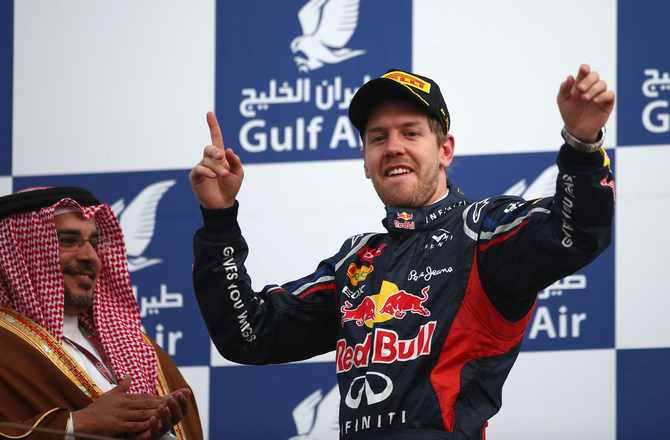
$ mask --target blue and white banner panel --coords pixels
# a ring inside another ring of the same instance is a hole
[[[217,11],[216,80],[216,109],[223,126],[224,137],[240,146],[235,150],[244,163],[283,162],[358,158],[360,149],[358,132],[350,123],[347,114],[351,99],[360,86],[372,78],[381,76],[389,67],[411,69],[412,3],[403,0],[335,1],[316,1],[292,0],[279,3],[265,2],[219,2]],[[385,23],[380,26],[369,26],[368,23]]]
[[[668,45],[670,38],[670,28],[667,23],[670,12],[670,3],[664,0],[619,0],[618,43],[618,108],[619,146],[670,144],[670,61]]]

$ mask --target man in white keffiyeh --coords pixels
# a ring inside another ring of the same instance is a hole
[[[123,237],[118,221],[107,204],[101,204],[89,191],[79,188],[62,188],[34,188],[0,198],[0,353],[0,396],[0,421],[19,423],[32,430],[26,438],[41,439],[40,428],[58,429],[71,434],[85,433],[143,439],[169,438],[175,435],[180,438],[197,439],[203,437],[192,393],[167,354],[154,342],[141,333],[139,308],[132,292]],[[0,426],[0,438],[22,436],[26,433]]]

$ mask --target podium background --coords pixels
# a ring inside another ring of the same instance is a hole
[[[346,94],[392,67],[408,69],[438,81],[450,110],[457,157],[449,176],[472,200],[513,190],[530,198],[541,185],[561,143],[561,120],[554,100],[560,83],[582,63],[589,63],[617,93],[617,106],[607,125],[606,146],[615,170],[617,205],[614,245],[593,264],[541,295],[520,356],[505,386],[502,411],[490,420],[487,439],[615,439],[661,438],[668,435],[670,368],[669,290],[666,277],[670,239],[663,226],[670,215],[670,192],[664,178],[670,153],[669,109],[670,31],[667,26],[670,4],[664,0],[441,1],[361,0],[357,25],[345,47],[365,52],[342,62],[300,72],[290,43],[303,34],[297,14],[306,1],[193,1],[7,0],[0,2],[0,195],[34,185],[74,185],[86,187],[111,206],[123,199],[125,209],[117,211],[127,236],[135,230],[131,212],[143,206],[156,217],[150,243],[137,243],[131,277],[141,304],[167,293],[182,295],[182,307],[145,307],[143,324],[148,334],[163,343],[195,389],[205,430],[210,439],[336,439],[339,427],[331,420],[337,401],[330,392],[336,384],[332,353],[304,363],[261,367],[236,366],[224,360],[212,348],[193,295],[190,276],[192,233],[202,223],[187,175],[210,142],[204,113],[215,109],[223,128],[225,143],[243,157],[247,177],[239,195],[241,224],[252,251],[248,265],[255,287],[292,280],[313,270],[320,260],[335,253],[344,239],[361,231],[380,231],[383,208],[363,173],[356,132],[346,119]]]

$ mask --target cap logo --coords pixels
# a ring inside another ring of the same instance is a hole
[[[419,78],[401,71],[393,71],[395,72],[390,72],[383,75],[382,78],[386,78],[394,80],[404,85],[410,86],[420,90],[428,95],[430,92],[431,84]]]

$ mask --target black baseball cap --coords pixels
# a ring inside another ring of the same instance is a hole
[[[450,118],[447,107],[438,85],[429,78],[397,69],[391,69],[379,78],[370,81],[363,85],[354,96],[349,106],[349,118],[352,123],[361,133],[365,129],[370,112],[381,101],[396,97],[410,100],[426,110],[440,121],[444,134],[448,133],[450,126]]]

